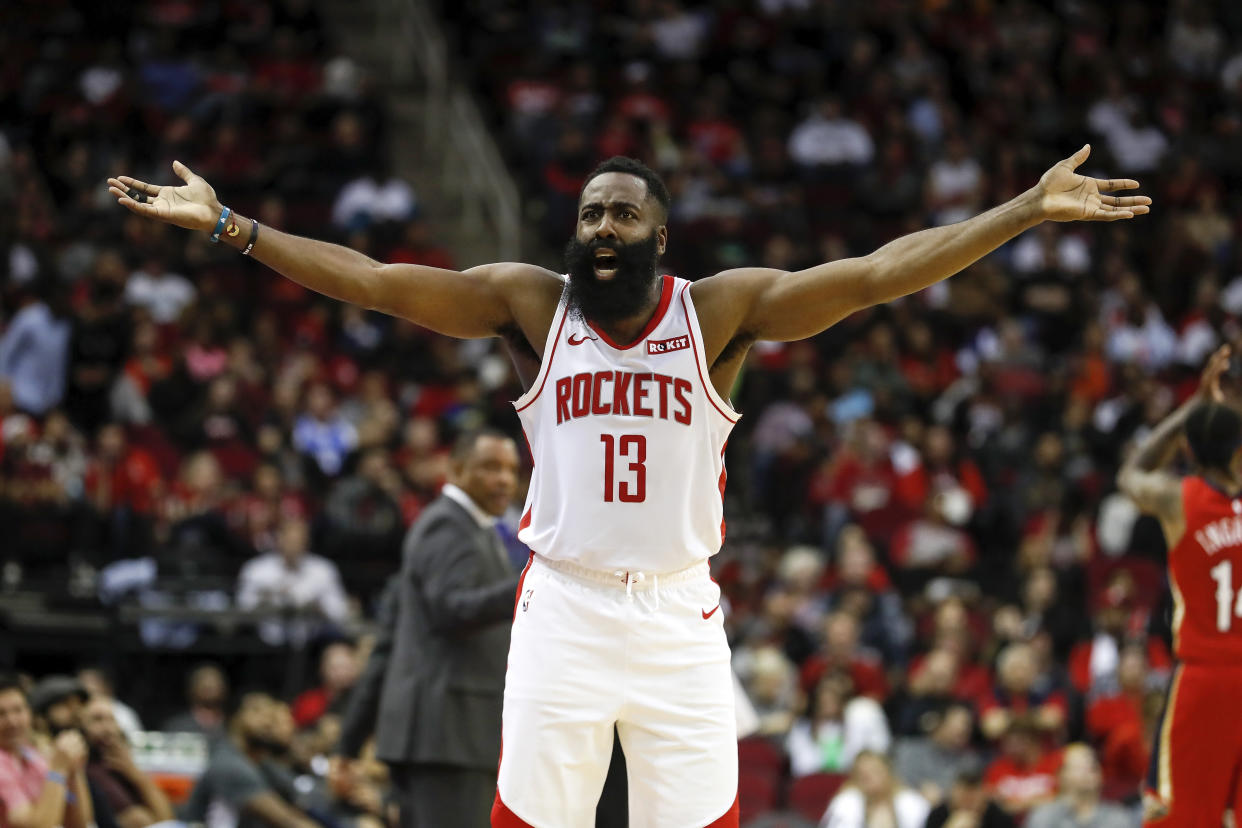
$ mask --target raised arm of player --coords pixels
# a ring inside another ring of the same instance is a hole
[[[508,334],[519,328],[536,347],[541,348],[563,284],[555,274],[532,265],[509,263],[480,266],[461,272],[408,264],[383,264],[346,247],[288,234],[264,225],[251,256],[284,276],[312,290],[352,304],[398,316],[440,333],[459,338],[476,338]],[[193,230],[212,232],[223,208],[210,184],[177,160],[172,169],[185,183],[179,186],[157,186],[125,176],[108,179],[109,190],[122,206],[139,215]],[[242,232],[231,238],[222,233],[221,241],[241,250],[248,242],[252,221],[242,216],[233,217]],[[132,193],[146,195],[146,201],[134,200]]]
[[[1199,388],[1186,402],[1162,420],[1142,442],[1134,448],[1118,472],[1117,483],[1119,489],[1129,497],[1145,512],[1159,518],[1171,544],[1181,535],[1184,522],[1182,507],[1180,478],[1165,469],[1175,456],[1185,422],[1191,411],[1201,402],[1210,401],[1223,403],[1225,398],[1220,386],[1220,378],[1229,365],[1231,349],[1226,345],[1218,349],[1210,358],[1202,374]]]
[[[1061,221],[1113,221],[1147,213],[1151,200],[1145,196],[1114,196],[1101,193],[1138,188],[1138,182],[1130,179],[1092,179],[1074,172],[1090,155],[1090,145],[1046,171],[1036,186],[1012,200],[971,219],[956,224],[925,230],[895,240],[866,256],[836,261],[796,272],[759,268],[745,268],[723,272],[695,285],[695,303],[719,331],[723,344],[732,340],[752,341],[760,339],[791,341],[814,335],[861,308],[890,301],[917,291],[953,275],[1026,230],[1046,220]],[[715,350],[708,344],[709,359]]]

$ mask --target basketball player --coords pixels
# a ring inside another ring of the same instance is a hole
[[[627,758],[631,825],[670,828],[737,825],[737,754],[730,666],[717,589],[706,562],[722,545],[725,442],[738,416],[726,398],[750,347],[757,340],[795,340],[814,335],[861,308],[895,299],[937,283],[1044,220],[1113,221],[1147,213],[1150,198],[1101,194],[1139,186],[1130,179],[1097,180],[1075,173],[1091,151],[1086,145],[1020,196],[969,221],[908,235],[864,257],[833,262],[794,273],[758,268],[733,269],[693,283],[659,274],[658,262],[668,243],[669,194],[659,176],[634,159],[611,158],[589,174],[581,193],[576,230],[566,249],[566,277],[528,264],[491,264],[457,272],[404,264],[382,264],[346,248],[285,234],[228,212],[206,181],[174,161],[182,186],[159,186],[120,176],[107,182],[119,203],[135,213],[217,236],[298,283],[334,298],[401,317],[452,338],[504,336],[515,354],[526,354],[540,369],[515,405],[533,453],[534,469],[519,536],[534,552],[519,586],[504,695],[502,756],[492,825],[568,828],[590,825],[617,729]]]
[[[1169,416],[1137,447],[1119,472],[1118,486],[1147,513],[1159,518],[1168,546],[1168,576],[1174,600],[1173,633],[1178,666],[1171,683],[1156,740],[1144,800],[1145,825],[1185,828],[1220,828],[1225,810],[1242,811],[1242,719],[1237,712],[1242,693],[1242,452],[1242,415],[1225,404],[1219,381],[1230,363],[1230,348],[1225,345],[1210,357],[1196,394]],[[1168,471],[1184,434],[1196,474],[1182,478]]]

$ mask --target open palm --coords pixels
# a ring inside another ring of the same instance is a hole
[[[118,198],[118,203],[137,214],[188,229],[209,231],[214,229],[222,209],[211,186],[203,179],[179,161],[173,161],[172,170],[186,183],[180,186],[157,186],[126,176],[108,178],[109,192]],[[145,201],[135,200],[140,194],[147,196]]]
[[[1114,191],[1136,189],[1140,183],[1132,179],[1096,179],[1077,174],[1076,169],[1090,156],[1091,148],[1088,143],[1072,156],[1062,161],[1044,173],[1038,185],[1042,191],[1042,207],[1045,218],[1056,221],[1114,221],[1148,213],[1151,199],[1145,196],[1117,196],[1106,194]]]

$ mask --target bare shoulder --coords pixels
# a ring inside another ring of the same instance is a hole
[[[723,353],[739,350],[738,345],[747,346],[756,338],[753,333],[743,330],[745,321],[759,296],[774,280],[784,275],[783,271],[766,268],[739,268],[721,272],[693,283],[689,289],[702,332],[708,365],[712,366]]]
[[[500,330],[500,335],[514,347],[516,353],[541,358],[543,349],[565,283],[561,276],[545,268],[525,263],[505,262],[482,265],[466,270],[465,274],[485,278],[504,299],[510,310],[513,324]]]
[[[690,289],[697,308],[705,304],[719,301],[734,302],[760,292],[777,279],[784,275],[784,271],[769,268],[749,267],[722,271],[693,283]]]

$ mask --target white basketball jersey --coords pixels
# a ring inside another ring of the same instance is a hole
[[[570,313],[562,296],[544,348],[541,369],[530,389],[515,404],[535,463],[518,537],[538,555],[603,571],[628,570],[656,573],[678,571],[717,553],[725,531],[722,500],[726,477],[723,454],[728,435],[739,416],[711,386],[699,326],[687,280],[664,276],[660,303],[644,331],[628,347],[614,342],[596,327]]]

